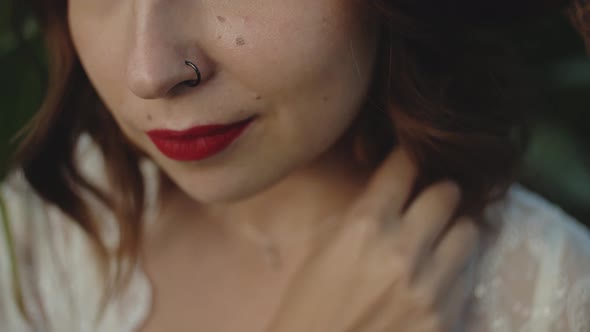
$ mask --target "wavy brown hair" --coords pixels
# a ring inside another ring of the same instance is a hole
[[[381,25],[380,49],[369,95],[366,104],[352,129],[356,138],[354,148],[358,159],[373,166],[378,164],[394,146],[401,145],[407,149],[420,169],[420,177],[415,191],[441,178],[454,178],[463,188],[465,198],[460,213],[479,215],[487,204],[503,196],[514,177],[526,136],[522,110],[532,107],[526,94],[517,83],[520,75],[505,75],[515,72],[516,67],[508,67],[510,54],[493,32],[496,26],[527,13],[513,4],[494,11],[489,8],[473,6],[473,1],[368,0],[363,2],[373,10]],[[144,204],[144,183],[138,164],[142,154],[128,142],[92,87],[75,53],[66,20],[67,0],[30,0],[45,39],[49,63],[48,86],[43,105],[26,127],[13,164],[13,168],[22,168],[29,183],[45,200],[57,206],[84,230],[96,246],[99,260],[103,262],[114,256],[119,263],[128,258],[135,263],[140,250]],[[105,157],[105,171],[109,180],[109,191],[105,192],[85,178],[75,161],[75,148],[80,135],[90,133]],[[121,242],[114,252],[108,251],[101,237],[101,225],[82,196],[81,192],[88,192],[110,209],[118,221]],[[163,174],[162,179],[170,185],[170,180]]]
[[[590,1],[586,0],[574,0],[572,4],[567,11],[569,17],[573,24],[580,34],[584,40],[587,52],[590,54]]]

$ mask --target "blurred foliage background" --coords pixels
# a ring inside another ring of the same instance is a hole
[[[585,53],[582,41],[561,12],[554,12],[532,21],[522,22],[508,28],[503,33],[515,47],[530,70],[530,83],[537,92],[543,106],[541,110],[532,110],[532,139],[521,171],[520,182],[557,204],[586,225],[590,225],[590,58]],[[17,26],[15,17],[24,13],[15,13],[9,2],[3,0],[0,4],[0,79],[0,178],[6,169],[6,162],[15,145],[10,140],[39,107],[44,92],[44,52],[38,29],[33,20],[28,19]]]

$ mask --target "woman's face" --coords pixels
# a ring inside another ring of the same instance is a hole
[[[89,78],[126,136],[150,157],[191,197],[205,203],[228,201],[249,196],[271,185],[298,168],[309,164],[331,148],[346,131],[360,110],[370,83],[377,46],[377,26],[354,0],[78,0],[69,0],[68,20],[76,49]],[[254,115],[258,116],[238,139],[217,155],[196,161],[175,160],[163,154],[145,132],[155,129],[183,130],[199,125],[232,123]],[[194,62],[202,73],[202,82],[195,89],[180,83],[197,77],[195,71],[185,64],[185,59]]]

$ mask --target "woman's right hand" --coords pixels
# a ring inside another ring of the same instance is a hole
[[[318,244],[297,271],[267,332],[436,332],[449,331],[461,316],[467,297],[467,290],[461,279],[462,274],[476,248],[479,231],[473,220],[465,217],[451,220],[461,199],[460,189],[451,181],[439,182],[425,189],[404,209],[416,177],[416,168],[403,150],[397,149],[385,160],[371,180],[366,190],[349,210],[333,218],[332,227],[321,233]]]

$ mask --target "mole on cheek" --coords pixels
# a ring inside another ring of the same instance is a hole
[[[152,121],[152,117],[149,113],[147,116],[147,119],[150,121]]]
[[[262,98],[262,96],[258,95],[257,95],[255,99],[257,100],[261,100]]]
[[[236,45],[241,46],[245,45],[246,42],[245,41],[243,37],[240,37],[236,38]]]
[[[226,18],[221,16],[217,16],[218,21],[221,22],[225,22],[226,20]]]

